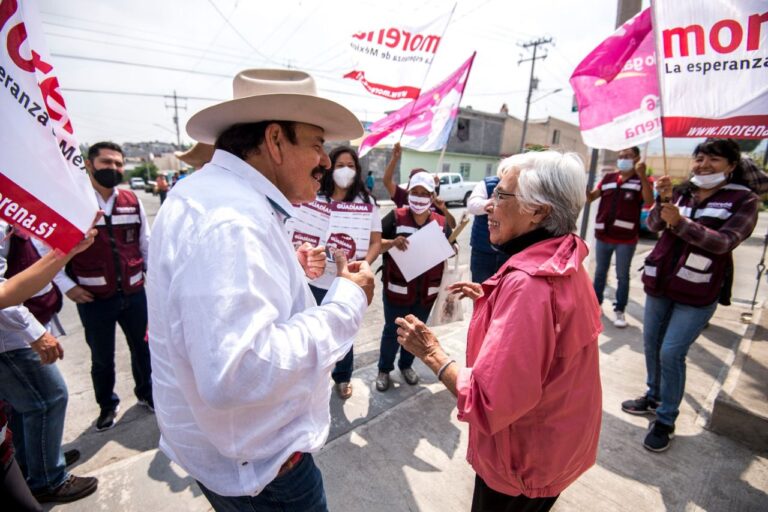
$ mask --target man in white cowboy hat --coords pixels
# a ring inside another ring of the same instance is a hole
[[[317,510],[327,510],[322,478],[310,454],[322,448],[329,430],[330,371],[347,352],[373,294],[373,276],[367,264],[337,257],[338,275],[321,306],[316,306],[299,261],[285,233],[284,222],[292,213],[291,205],[312,200],[319,188],[317,169],[331,165],[323,147],[324,139],[353,139],[364,133],[359,122],[349,110],[317,95],[314,80],[306,73],[290,70],[246,70],[234,77],[234,99],[199,111],[188,121],[187,132],[194,140],[215,146],[213,157],[202,169],[176,185],[156,219],[151,242],[148,287],[153,374],[156,412],[161,432],[160,448],[196,479],[215,510]]]

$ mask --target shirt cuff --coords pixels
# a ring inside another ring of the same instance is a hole
[[[45,327],[37,321],[33,319],[28,328],[21,332],[20,333],[25,340],[26,343],[30,344],[35,341],[39,339],[47,331]]]
[[[463,420],[466,407],[466,403],[469,397],[471,390],[471,384],[472,368],[461,368],[458,373],[456,382],[457,400],[458,419]]]
[[[366,295],[362,288],[349,279],[337,277],[333,281],[327,293],[322,302],[322,305],[332,302],[346,304],[353,308],[353,310],[359,313],[360,317],[364,314],[367,308],[368,304]]]

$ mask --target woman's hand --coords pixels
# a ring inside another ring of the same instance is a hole
[[[460,293],[459,299],[468,298],[475,301],[484,295],[481,284],[472,282],[459,282],[448,286],[447,290],[452,293]]]
[[[660,198],[661,202],[669,202],[672,197],[672,184],[670,176],[660,176],[656,181],[654,186]]]
[[[432,332],[426,325],[413,315],[408,315],[405,317],[396,318],[395,322],[398,326],[397,333],[397,340],[404,348],[417,357],[422,360],[429,358],[433,358],[437,355],[444,353],[438,341]]]
[[[408,246],[408,242],[407,238],[401,235],[402,236],[397,236],[392,242],[393,247],[394,247],[402,251],[403,251],[407,250]]]
[[[297,258],[308,279],[315,279],[323,274],[326,264],[325,248],[323,246],[313,247],[310,243],[305,242],[296,251]]]
[[[676,227],[680,221],[682,217],[680,213],[679,209],[676,205],[669,203],[665,203],[661,205],[660,215],[661,219],[665,221],[669,227]]]

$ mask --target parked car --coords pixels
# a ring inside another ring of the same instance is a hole
[[[152,180],[148,180],[150,181],[147,181],[143,188],[145,192],[150,193],[154,195],[157,195],[156,186],[156,181]]]
[[[140,189],[144,189],[145,187],[145,183],[143,179],[139,177],[132,177],[129,182],[131,190]]]
[[[466,207],[467,201],[478,182],[465,181],[460,173],[438,173],[440,185],[440,196],[446,203],[455,202],[460,202]]]

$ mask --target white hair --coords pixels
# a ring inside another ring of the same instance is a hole
[[[557,151],[543,151],[517,154],[502,160],[498,167],[497,175],[501,178],[511,170],[519,170],[516,195],[520,208],[527,212],[532,212],[537,206],[546,205],[550,206],[550,212],[540,225],[553,235],[559,236],[575,231],[577,217],[586,200],[586,177],[584,165],[578,153],[561,153]]]

